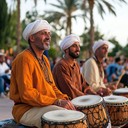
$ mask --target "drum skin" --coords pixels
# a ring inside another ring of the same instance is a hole
[[[125,125],[128,121],[128,99],[126,97],[120,96],[116,96],[112,95],[114,96],[108,96],[104,97],[105,102],[110,118],[112,126],[118,126]]]
[[[92,95],[87,95],[85,96],[81,96],[76,98],[72,100],[72,102],[76,108],[78,110],[84,113],[85,113],[86,117],[87,115],[87,119],[89,126],[89,128],[106,128],[108,125],[109,120],[108,117],[105,106],[104,106],[102,98],[100,96]],[[83,106],[82,104],[83,101]],[[89,104],[87,103],[90,102]],[[95,101],[97,102],[94,102]]]
[[[42,128],[88,128],[88,126],[86,120],[86,116],[82,113],[77,111],[69,110],[54,110],[56,111],[52,111],[48,112],[42,116],[41,120],[42,126]],[[78,116],[80,117],[78,118],[77,118]],[[78,115],[80,114],[80,116]],[[51,117],[52,115],[52,119]]]
[[[118,88],[120,89],[116,89],[113,93],[113,95],[123,96],[128,98],[128,88]]]

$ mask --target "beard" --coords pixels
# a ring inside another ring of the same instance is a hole
[[[44,45],[44,50],[49,50],[50,49],[50,45]]]
[[[39,45],[36,46],[41,50],[49,50],[50,48],[50,42],[46,40],[42,41],[41,42]]]
[[[50,40],[51,39],[47,38],[43,41],[42,41],[44,49],[45,50],[49,50],[50,48]]]
[[[79,54],[76,54],[70,51],[70,48],[69,50],[69,55],[74,59],[79,58]]]

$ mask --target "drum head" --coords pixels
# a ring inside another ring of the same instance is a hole
[[[71,101],[75,106],[79,107],[83,107],[87,106],[96,105],[99,103],[101,103],[102,99],[103,98],[97,95],[84,95],[86,96],[82,96],[75,98]]]
[[[53,110],[55,111],[51,111],[46,113],[42,116],[43,119],[48,121],[51,122],[51,121],[56,122],[66,122],[77,121],[83,119],[85,116],[86,115],[81,112],[72,110]]]
[[[118,88],[120,89],[116,89],[114,92],[114,94],[121,94],[128,93],[128,88]]]
[[[128,102],[128,98],[121,96],[110,95],[110,96],[103,97],[106,103],[116,104],[120,103],[124,103]]]

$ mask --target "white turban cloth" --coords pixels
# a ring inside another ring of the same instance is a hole
[[[99,40],[95,42],[92,48],[93,52],[94,54],[98,48],[105,44],[106,45],[109,47],[109,42],[104,40]]]
[[[73,34],[71,34],[67,36],[61,41],[60,46],[61,50],[63,51],[68,48],[72,45],[75,43],[73,42],[79,42],[80,44],[80,39],[77,35]]]
[[[51,31],[51,25],[45,20],[43,20],[39,19],[35,21],[28,24],[24,30],[23,33],[23,37],[27,42],[29,38],[29,37],[34,34],[42,30],[46,29],[50,31]]]

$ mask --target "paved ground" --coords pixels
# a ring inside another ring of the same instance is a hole
[[[13,103],[8,97],[6,98],[0,98],[0,120],[8,119],[13,118],[11,113],[13,104]]]

